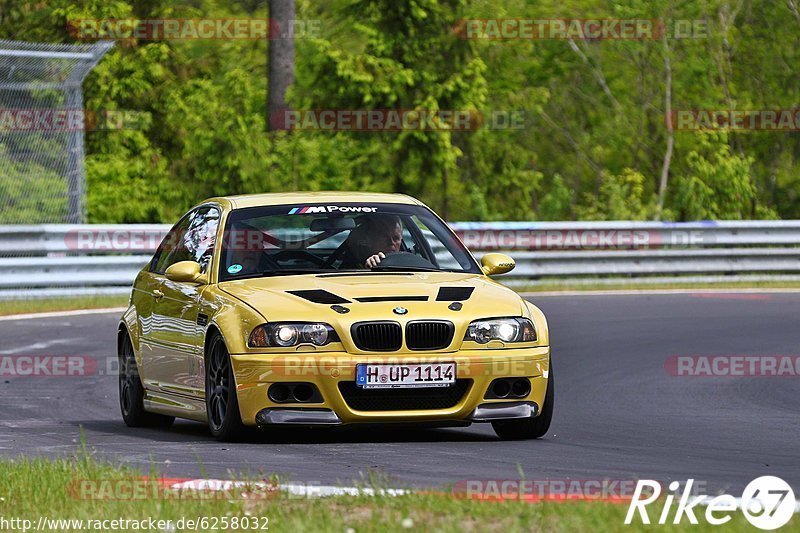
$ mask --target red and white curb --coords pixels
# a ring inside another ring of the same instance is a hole
[[[450,492],[426,490],[391,489],[377,489],[364,487],[320,485],[297,483],[280,483],[276,484],[264,481],[241,481],[216,479],[158,478],[157,483],[165,489],[177,492],[228,492],[242,490],[255,495],[284,495],[295,498],[318,498],[344,496],[385,496],[394,497],[413,494],[425,494],[452,497],[456,499],[468,499],[484,502],[521,501],[529,503],[561,503],[585,501],[629,505],[632,499],[630,496],[588,496],[581,494],[534,494],[512,495],[489,495],[478,493],[474,494],[458,491]],[[698,504],[708,506],[714,498],[709,496]],[[741,509],[743,499],[735,496],[736,509]],[[796,501],[795,513],[800,513],[800,501]]]
[[[399,496],[412,493],[412,491],[401,489],[380,489],[307,484],[291,483],[280,483],[276,484],[263,481],[242,481],[211,479],[189,479],[159,478],[158,482],[163,488],[177,492],[186,491],[195,491],[228,492],[240,489],[251,492],[267,494],[271,493],[284,494],[294,497],[310,498],[338,496]]]

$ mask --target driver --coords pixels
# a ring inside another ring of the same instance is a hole
[[[358,263],[363,265],[367,268],[375,268],[387,254],[399,252],[402,240],[402,226],[400,218],[395,215],[371,215],[360,225],[352,231],[348,237],[350,251]]]

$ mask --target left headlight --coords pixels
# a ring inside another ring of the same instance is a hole
[[[477,342],[481,344],[485,344],[492,340],[499,340],[505,342],[532,342],[537,340],[537,336],[535,328],[530,319],[519,317],[511,317],[509,318],[496,318],[477,320],[470,323],[467,330],[464,340],[469,340]]]
[[[270,323],[258,326],[251,332],[248,343],[250,347],[289,347],[308,343],[318,346],[322,346],[339,340],[338,336],[335,331],[329,324],[323,323]]]

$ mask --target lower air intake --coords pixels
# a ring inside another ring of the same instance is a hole
[[[452,408],[460,402],[468,391],[472,383],[472,379],[457,379],[454,385],[446,387],[420,388],[364,389],[349,381],[339,383],[339,389],[345,401],[350,408],[359,411],[388,411],[411,410],[435,410]]]

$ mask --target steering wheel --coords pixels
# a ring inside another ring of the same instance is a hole
[[[385,267],[406,267],[429,268],[436,268],[436,266],[424,258],[416,254],[402,251],[386,254],[377,267],[387,266]]]
[[[309,261],[318,266],[322,267],[326,263],[323,259],[305,250],[283,250],[271,256],[274,261],[285,261],[292,260]]]

